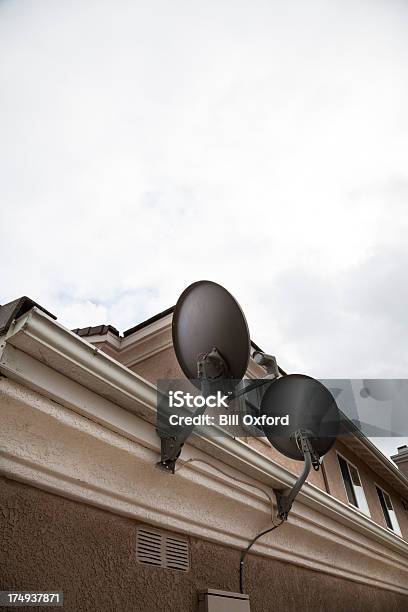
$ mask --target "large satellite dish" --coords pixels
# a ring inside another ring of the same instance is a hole
[[[264,424],[263,429],[267,438],[276,449],[287,457],[297,460],[304,460],[304,454],[299,447],[295,433],[301,430],[309,432],[308,436],[316,453],[321,457],[332,447],[338,434],[340,421],[338,408],[335,400],[331,393],[322,383],[308,376],[297,374],[291,374],[278,379],[269,386],[263,397],[261,405],[261,415],[268,417],[280,417],[289,416],[287,425],[278,423],[273,425]]]
[[[219,355],[222,359],[213,359],[214,365],[212,371],[211,378],[221,378],[242,379],[247,369],[250,352],[250,339],[246,319],[237,301],[227,290],[218,284],[210,281],[198,281],[186,288],[177,301],[173,317],[172,331],[174,348],[178,361],[185,376],[190,379],[198,379],[198,362],[207,356],[211,359],[211,355]],[[224,367],[220,368],[220,362],[224,362]]]

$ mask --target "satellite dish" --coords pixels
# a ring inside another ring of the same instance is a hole
[[[247,369],[250,352],[250,339],[246,319],[237,301],[227,290],[218,284],[210,281],[198,281],[186,288],[177,301],[173,317],[172,329],[173,343],[177,359],[183,372],[188,379],[198,379],[198,362],[205,357],[211,378],[216,379],[223,378],[242,379]]]
[[[338,408],[335,400],[331,393],[322,383],[308,376],[297,374],[292,374],[281,377],[271,384],[264,394],[261,404],[261,415],[267,417],[282,417],[289,415],[288,424],[264,424],[263,429],[267,438],[276,449],[287,457],[297,460],[304,460],[304,454],[299,448],[295,434],[300,430],[307,431],[314,450],[319,457],[323,456],[333,445],[338,434],[340,421]]]

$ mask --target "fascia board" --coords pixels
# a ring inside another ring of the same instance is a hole
[[[115,350],[119,351],[121,347],[121,342],[122,338],[118,337],[114,334],[109,331],[105,334],[99,334],[89,335],[85,336],[88,343],[94,344],[99,343],[104,343]],[[79,334],[75,334],[80,337]],[[81,337],[84,338],[84,336]]]

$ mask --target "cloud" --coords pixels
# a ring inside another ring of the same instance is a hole
[[[399,2],[277,2],[255,1],[190,3],[178,0],[170,4],[157,0],[150,3],[11,0],[0,4],[0,107],[1,303],[26,293],[46,306],[70,327],[108,322],[123,330],[174,303],[186,284],[205,277],[225,284],[245,307],[254,339],[267,350],[276,353],[283,366],[317,375],[405,375],[407,363],[403,348],[407,341],[403,315],[408,300],[402,279],[407,265],[406,238],[408,101],[407,66],[407,6]]]
[[[407,259],[407,248],[391,249],[383,248],[356,265],[353,269],[337,270],[327,274],[319,270],[313,270],[301,263],[282,272],[269,289],[260,311],[260,328],[264,329],[265,348],[280,355],[282,366],[290,371],[307,371],[312,375],[319,377],[358,378],[405,377],[408,370],[408,360],[405,348],[408,338],[408,330],[406,324],[406,307],[408,300],[405,279]],[[267,291],[259,285],[258,295]]]

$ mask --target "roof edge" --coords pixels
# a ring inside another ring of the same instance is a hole
[[[139,323],[123,332],[123,337],[127,337],[136,332],[170,314],[174,311],[175,307],[174,305],[161,312],[156,314],[149,318]]]
[[[6,304],[0,306],[0,334],[7,332],[13,321],[26,313],[34,307],[36,307],[54,320],[58,318],[42,306],[27,296],[23,296]]]

